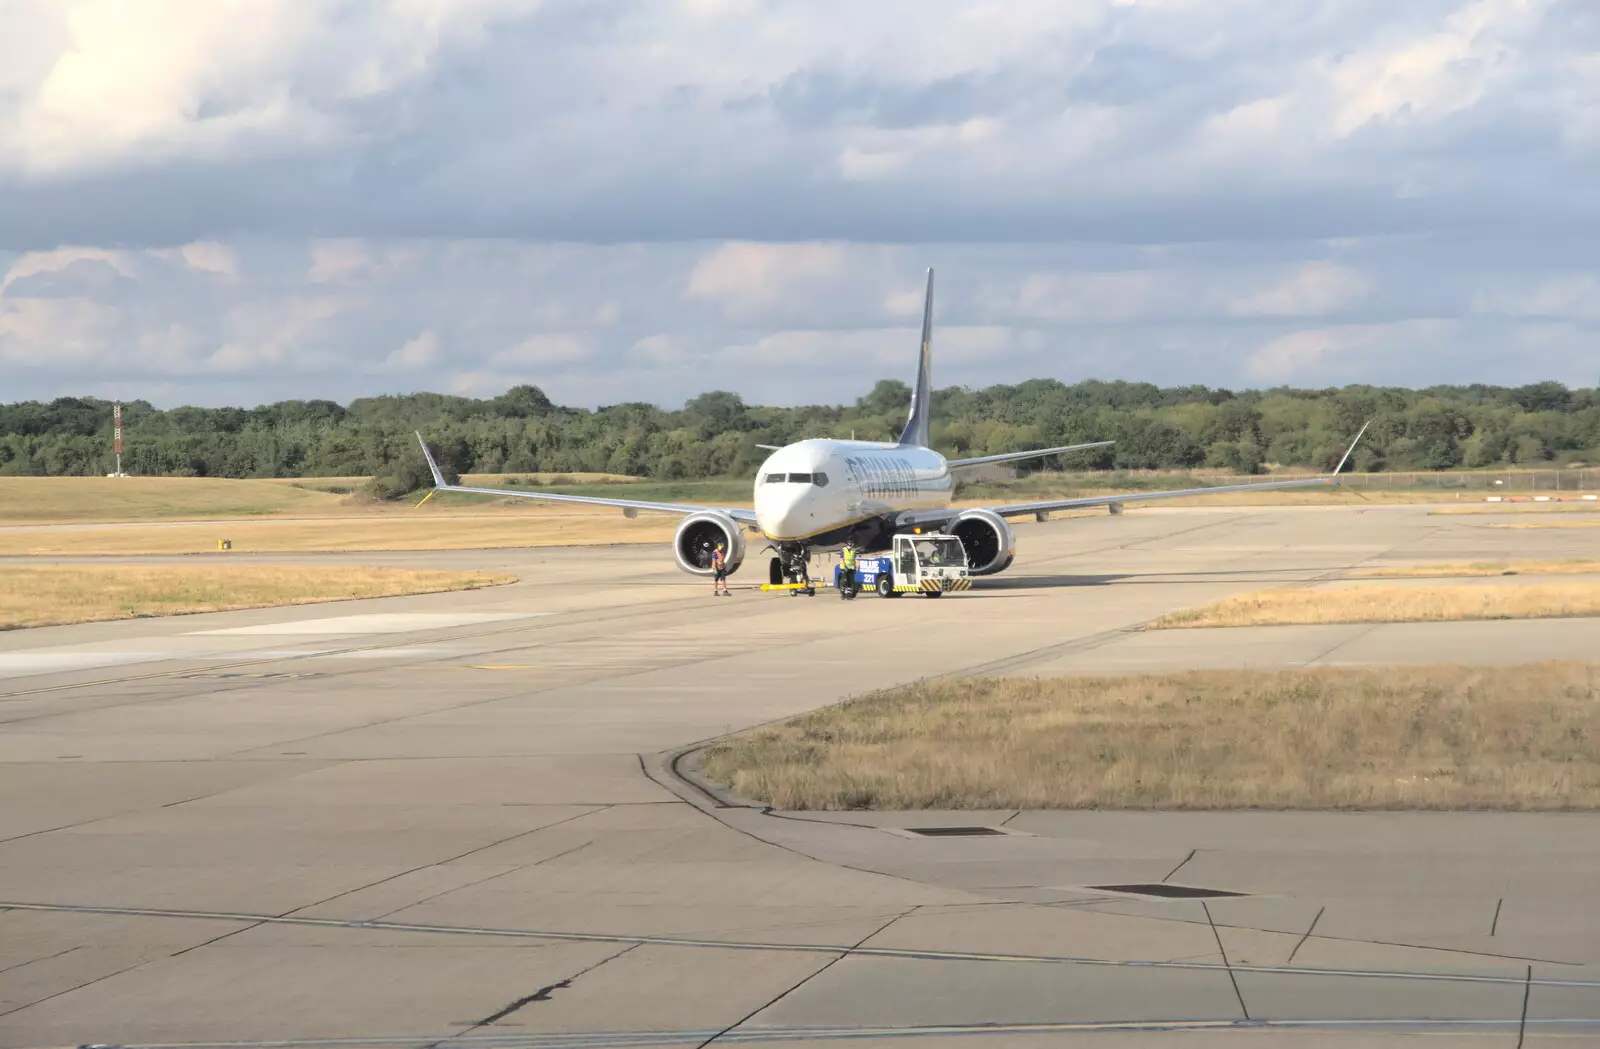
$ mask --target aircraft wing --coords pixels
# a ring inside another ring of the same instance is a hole
[[[1331,475],[1321,477],[1259,482],[1164,491],[1092,496],[993,506],[985,508],[1003,517],[1014,517],[1043,514],[1053,511],[1241,491],[1257,491],[1334,485],[1338,483],[1338,476],[1366,430],[1365,424],[1350,445]],[[942,525],[962,512],[956,509],[937,511],[912,512],[899,515],[895,523],[899,527]]]
[[[1335,476],[1204,487],[1188,489],[1084,497],[987,507],[992,511],[1004,517],[1021,516],[1052,511],[1146,501],[1231,492],[1265,490],[1331,485],[1338,483]]]
[[[439,468],[421,435],[416,433],[433,478],[435,491],[461,492],[546,501],[605,506],[622,509],[626,515],[642,511],[684,514],[713,511],[725,514],[737,522],[754,524],[756,520],[754,510],[745,509],[606,498],[602,497],[519,490],[485,488],[447,484]]]
[[[948,461],[948,466],[953,469],[1022,460],[1113,445],[1115,441],[1101,441],[1074,445],[1010,453],[1005,453],[988,456]]]

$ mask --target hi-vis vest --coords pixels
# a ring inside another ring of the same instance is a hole
[[[856,566],[856,552],[852,549],[846,549],[843,553],[843,565],[845,568],[853,571]]]

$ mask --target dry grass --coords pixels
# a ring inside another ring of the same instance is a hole
[[[204,478],[0,477],[0,522],[25,523],[168,519],[174,518],[255,516],[271,514],[327,512],[338,509],[342,496],[283,483]]]
[[[652,542],[669,542],[679,520],[675,516],[643,514],[631,521],[615,510],[589,512],[547,508],[466,513],[425,509],[401,514],[381,513],[358,517],[194,523],[149,523],[70,528],[29,528],[0,530],[0,555],[81,555],[174,554],[216,551],[218,539],[229,539],[235,552],[280,552],[476,549]]]
[[[1600,503],[1593,502],[1506,503],[1443,507],[1430,511],[1430,516],[1458,516],[1491,515],[1596,513],[1600,511]]]
[[[225,565],[33,565],[0,567],[0,629],[273,606],[469,589],[515,581],[513,576],[480,572],[452,572],[365,567],[274,565],[229,566]]]
[[[1529,529],[1570,528],[1591,528],[1600,527],[1600,520],[1562,520],[1560,521],[1547,521],[1504,523],[1493,523],[1486,526],[1492,528]]]
[[[1600,562],[1589,559],[1567,559],[1555,561],[1443,563],[1368,569],[1352,573],[1350,578],[1404,578],[1520,575],[1552,575],[1600,573]]]
[[[1108,678],[978,679],[933,682],[874,695],[735,738],[706,752],[703,771],[743,795],[785,809],[985,809],[1030,808],[1210,809],[1595,809],[1600,802],[1600,668],[1576,662],[1510,667],[1325,668],[1282,672],[1207,671]]]
[[[636,476],[601,472],[558,472],[507,473],[479,473],[462,475],[461,484],[472,486],[493,487],[515,487],[515,483],[527,486],[634,483],[645,479]]]
[[[1600,585],[1589,583],[1556,583],[1496,586],[1484,585],[1421,587],[1286,588],[1233,596],[1208,606],[1171,613],[1150,624],[1150,629],[1361,623],[1527,619],[1600,615]]]

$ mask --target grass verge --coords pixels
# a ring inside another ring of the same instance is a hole
[[[995,678],[936,681],[863,698],[734,738],[705,752],[702,771],[741,794],[784,810],[1083,808],[1150,809],[1595,809],[1600,800],[1600,667],[1581,663],[1545,663],[1503,668],[1426,667],[1330,668],[1280,672],[1205,671],[1106,678]]]
[[[0,567],[0,630],[51,625],[470,589],[515,581],[513,576],[480,572],[455,572],[364,567],[272,565],[226,566],[222,565],[32,565]]]
[[[1407,578],[1526,575],[1600,574],[1600,562],[1589,559],[1566,559],[1553,561],[1445,563],[1375,568],[1352,573],[1350,578]]]
[[[1554,583],[1498,586],[1488,585],[1421,587],[1286,588],[1233,596],[1210,605],[1172,613],[1151,623],[1149,629],[1357,623],[1420,622],[1600,616],[1600,587],[1593,583]]]
[[[59,528],[16,528],[0,531],[0,554],[44,556],[73,555],[183,554],[216,551],[219,539],[229,539],[235,552],[285,552],[470,549],[613,544],[670,541],[679,518],[653,514],[629,520],[616,511],[494,508],[466,514],[458,510],[433,511],[431,503],[420,510],[355,517],[196,523],[154,522]]]
[[[0,519],[8,523],[78,522],[125,520],[154,520],[190,517],[246,517],[274,514],[327,512],[340,506],[342,496],[329,491],[317,491],[287,483],[213,478],[0,477]]]

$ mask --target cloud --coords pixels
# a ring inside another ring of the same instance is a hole
[[[1296,267],[1290,274],[1264,287],[1233,299],[1227,303],[1227,311],[1236,316],[1312,316],[1338,312],[1357,304],[1371,292],[1372,284],[1367,278],[1352,268],[1322,261],[1312,261]]]
[[[413,371],[429,367],[438,361],[441,340],[435,331],[425,330],[407,342],[384,359],[383,364],[386,369]]]
[[[1272,385],[1294,384],[1313,385],[1336,380],[1327,377],[1358,374],[1370,367],[1370,358],[1380,355],[1394,355],[1412,358],[1424,356],[1441,341],[1456,331],[1455,322],[1433,319],[1420,319],[1391,324],[1373,325],[1349,325],[1298,331],[1273,339],[1251,354],[1245,363],[1244,373],[1251,381]]]
[[[81,376],[83,366],[97,364],[110,368],[117,364],[114,340],[122,315],[115,309],[83,298],[36,298],[32,299],[0,299],[0,357],[9,367],[30,368],[70,369]],[[36,351],[40,347],[48,347],[48,359]],[[9,378],[16,382],[20,377],[14,371]]]
[[[567,363],[582,360],[589,355],[589,343],[583,334],[569,332],[547,332],[528,335],[513,346],[492,355],[489,362],[502,369]]]
[[[837,276],[842,270],[846,253],[838,244],[780,244],[737,242],[723,244],[706,255],[690,272],[686,293],[689,297],[721,300],[734,309],[768,303],[799,282]]]
[[[655,333],[641,338],[634,342],[629,351],[630,358],[647,364],[661,366],[675,366],[689,363],[695,357],[682,340],[671,335],[662,333]]]
[[[532,381],[586,404],[640,398],[676,403],[708,384],[705,366],[752,398],[849,400],[875,371],[904,378],[928,264],[940,270],[935,339],[940,382],[1014,381],[1034,374],[1237,384],[1292,377],[1316,381],[1593,378],[1595,242],[1600,216],[1591,185],[1600,145],[1600,21],[1581,0],[1357,0],[1303,6],[1264,0],[1160,0],[1099,4],[699,0],[557,5],[536,0],[15,0],[0,4],[0,286],[9,395],[50,396],[124,382],[178,400],[215,402],[392,391],[394,382],[489,391],[498,382]],[[74,359],[114,348],[122,370],[89,374]]]
[[[332,110],[335,104],[387,95],[428,72],[438,54],[456,44],[481,46],[488,25],[534,12],[540,4],[515,0],[426,0],[418,2],[342,4],[331,0],[146,0],[134,5],[115,0],[21,0],[19,11],[8,15],[14,43],[0,46],[0,59],[22,55],[42,39],[53,43],[54,62],[27,62],[11,86],[19,101],[0,116],[0,163],[37,177],[104,169],[135,158],[140,167],[180,157],[220,158],[246,151],[304,149],[349,134],[353,129]]]
[[[30,252],[22,255],[9,265],[0,281],[0,295],[17,282],[38,275],[59,273],[80,262],[99,263],[109,267],[116,273],[125,277],[133,276],[132,262],[123,252],[98,248],[82,247],[64,247],[48,251]]]
[[[1473,312],[1486,315],[1600,320],[1600,275],[1590,272],[1581,272],[1538,279],[1531,279],[1501,274],[1476,296],[1473,303]]]
[[[214,241],[185,244],[179,251],[185,263],[196,270],[231,278],[235,278],[239,275],[237,257],[232,248]]]
[[[1022,282],[1016,301],[1016,310],[1026,316],[1055,321],[1081,321],[1112,322],[1129,320],[1153,311],[1160,289],[1161,279],[1157,274],[1142,270],[1104,272],[1038,273],[1030,275]]]

